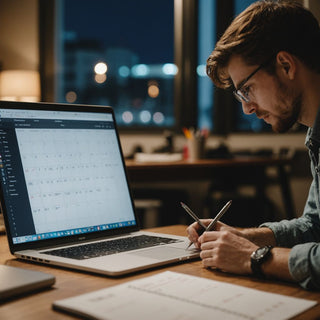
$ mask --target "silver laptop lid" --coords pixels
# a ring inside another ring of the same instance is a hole
[[[11,251],[48,245],[73,240],[99,237],[103,235],[117,234],[137,230],[137,223],[126,175],[124,163],[114,116],[112,109],[107,107],[37,103],[11,102],[0,101],[0,152],[1,202],[6,224]]]

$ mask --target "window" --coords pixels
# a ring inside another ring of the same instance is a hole
[[[216,41],[216,27],[215,23],[216,7],[216,1],[199,0],[198,25],[198,63],[197,68],[198,84],[197,88],[198,88],[197,102],[198,106],[198,127],[214,130],[213,115],[214,86],[211,80],[206,73],[206,61],[210,53],[213,49]]]
[[[89,104],[108,105],[114,108],[119,126],[170,127],[174,125],[173,91],[174,77],[178,70],[174,63],[173,36],[174,27],[173,22],[174,4],[172,0],[153,1],[145,0],[125,0],[109,1],[93,0],[89,2],[85,0],[65,0],[56,3],[58,32],[55,39],[56,53],[55,60],[60,72],[56,74],[54,100],[58,102]]]
[[[143,0],[133,1],[129,0],[109,1],[93,0],[89,2],[84,0],[49,0],[40,2],[40,48],[43,101],[110,105],[114,108],[119,126],[123,128],[168,128],[180,130],[182,126],[207,126],[212,128],[212,85],[204,72],[205,57],[213,46],[213,39],[199,51],[203,59],[197,61],[197,21],[203,20],[197,16],[198,8],[198,1],[190,0],[169,0],[155,1]],[[196,95],[198,79],[201,85],[201,92],[205,91],[204,81],[209,90],[199,101],[200,105],[198,122],[197,99]],[[214,25],[214,12],[207,13],[204,5],[212,1],[201,1],[201,14],[206,12],[208,18],[212,19],[211,25]],[[214,10],[214,5],[210,5],[210,9]],[[205,26],[202,22],[202,31]]]

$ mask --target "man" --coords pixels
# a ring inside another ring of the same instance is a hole
[[[216,226],[215,230],[198,235],[199,226],[196,222],[187,228],[189,238],[201,251],[201,258],[205,267],[217,268],[223,271],[238,274],[252,274],[256,276],[281,279],[296,282],[306,289],[320,289],[320,170],[318,162],[320,141],[320,88],[320,32],[318,22],[310,12],[299,4],[292,1],[257,1],[235,18],[216,45],[207,62],[207,73],[217,86],[223,88],[233,87],[235,96],[241,103],[245,114],[255,114],[271,125],[275,132],[286,132],[297,122],[309,127],[306,142],[311,160],[313,180],[303,215],[296,219],[263,224],[258,228],[236,229],[219,222]],[[211,223],[209,219],[202,221],[207,225]]]

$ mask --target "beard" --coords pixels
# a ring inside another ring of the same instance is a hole
[[[271,125],[274,132],[279,133],[284,133],[291,129],[295,123],[297,123],[301,111],[302,103],[302,94],[300,93],[297,94],[295,91],[289,88],[277,78],[278,86],[279,92],[278,90],[278,95],[277,100],[283,102],[275,109],[282,110],[281,114],[277,117],[277,121]]]
[[[292,128],[295,123],[297,123],[301,108],[301,103],[302,99],[301,95],[298,95],[292,102],[291,109],[289,113],[286,113],[279,117],[277,122],[276,123],[272,125],[272,130],[277,133],[284,133],[288,131]]]

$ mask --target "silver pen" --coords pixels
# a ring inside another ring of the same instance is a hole
[[[225,205],[219,212],[207,227],[205,227],[198,217],[197,218],[196,214],[191,211],[191,209],[181,202],[182,207],[186,210],[186,212],[190,214],[198,223],[202,228],[202,230],[199,230],[198,235],[199,233],[199,237],[203,232],[207,231],[211,231],[214,227],[215,225],[218,221],[225,213],[228,210],[232,203],[232,199],[225,204]],[[192,242],[191,241],[187,248],[187,249],[194,243]]]
[[[230,202],[229,200],[216,216],[211,222],[208,226],[205,231],[211,231],[214,227],[217,221],[219,221],[219,220],[229,208],[231,206],[232,202],[232,200],[230,200]]]
[[[180,202],[181,205],[186,212],[197,222],[198,222],[198,223],[205,231],[206,227],[200,220],[197,216],[187,205],[182,202]]]

